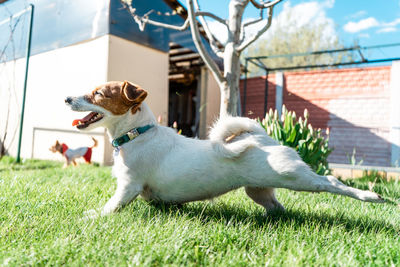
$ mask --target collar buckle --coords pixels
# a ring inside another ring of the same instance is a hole
[[[137,129],[135,128],[133,129],[128,132],[127,133],[129,140],[132,140],[135,139],[138,135],[139,137],[139,133]]]
[[[132,129],[125,134],[119,137],[114,139],[112,142],[112,146],[115,148],[119,148],[124,144],[133,140],[141,134],[145,133],[145,132],[150,129],[155,125],[147,125],[145,126]]]

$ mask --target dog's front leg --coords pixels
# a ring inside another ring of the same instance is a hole
[[[143,189],[142,185],[137,184],[127,183],[122,184],[118,183],[117,189],[115,193],[111,198],[105,205],[102,210],[101,214],[102,216],[115,212],[133,200],[141,193]]]
[[[63,169],[67,168],[69,165],[69,161],[68,160],[64,163],[63,168]]]

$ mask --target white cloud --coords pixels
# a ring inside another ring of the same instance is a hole
[[[367,11],[363,10],[361,10],[348,16],[345,17],[348,19],[355,19],[365,16],[367,13]]]
[[[366,33],[362,33],[357,36],[360,38],[370,38],[370,35]]]
[[[382,23],[382,26],[387,27],[394,27],[398,25],[399,23],[400,25],[400,18],[395,19],[394,21],[387,23]]]
[[[226,26],[216,21],[209,21],[207,20],[210,30],[219,41],[224,44],[226,42],[228,34],[227,35],[227,30]]]
[[[284,7],[281,13],[274,19],[275,24],[284,25],[292,25],[294,24],[300,27],[311,24],[316,24],[318,25],[324,23],[333,24],[333,20],[327,17],[325,9],[332,5],[328,1],[321,3],[315,1],[311,1],[302,3],[292,6],[290,1],[284,3]]]
[[[377,32],[380,33],[384,33],[393,32],[397,31],[397,30],[396,26],[400,24],[400,18],[398,18],[390,22],[381,22],[377,21],[374,17],[368,17],[370,18],[363,19],[357,22],[353,22],[351,21],[347,23],[344,27],[344,31],[351,33],[355,33],[370,29],[376,27],[378,28]]]
[[[307,25],[308,26],[313,27],[324,26],[324,33],[326,37],[337,37],[334,21],[326,15],[326,9],[333,6],[334,2],[329,0],[324,2],[312,1],[302,3],[292,6],[290,1],[285,2],[283,6],[283,10],[273,19],[271,28],[260,39],[268,39],[272,35],[273,35],[277,28],[286,29],[293,32],[297,31],[297,29]],[[256,24],[248,29],[247,35],[251,35],[255,33],[261,26]]]
[[[332,41],[336,38],[337,34],[336,33],[334,21],[326,15],[326,9],[333,7],[335,0],[327,0],[320,2],[314,0],[314,1],[305,2],[292,6],[290,1],[285,1],[283,5],[283,9],[279,14],[275,14],[270,29],[259,38],[262,39],[267,39],[276,29],[278,24],[281,29],[286,27],[290,31],[295,31],[299,28],[306,25],[315,26],[324,25],[324,34],[328,37],[332,37]],[[212,20],[209,24],[211,30],[214,34],[222,43],[226,42],[227,36],[227,31],[225,26]],[[264,21],[254,24],[246,28],[246,39],[254,34],[266,23],[266,19]],[[246,22],[257,18],[248,18],[243,21]]]
[[[377,31],[377,33],[383,33],[396,32],[397,30],[397,28],[393,27],[384,27],[386,28],[382,28]]]
[[[373,17],[368,17],[370,18],[363,19],[357,22],[349,22],[344,26],[344,30],[347,32],[354,33],[358,32],[374,27],[379,26],[380,23]]]
[[[335,4],[335,0],[324,0],[326,1],[322,3],[323,6],[327,8],[333,8],[334,4]]]

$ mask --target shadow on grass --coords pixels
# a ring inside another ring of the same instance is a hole
[[[15,158],[9,156],[5,156],[1,158],[0,159],[0,172],[9,171],[37,170],[40,170],[54,168],[58,168],[62,166],[61,163],[53,161],[44,160],[30,159],[24,159],[21,163],[17,163]]]
[[[20,164],[16,163],[8,164],[5,166],[0,166],[0,172],[9,171],[16,171],[35,170],[40,170],[56,168],[60,168],[63,166],[62,165],[58,163],[54,163],[50,162],[52,163],[35,164],[29,163],[22,163]]]
[[[5,156],[1,159],[0,160],[0,172],[9,171],[17,171],[34,170],[57,169],[63,168],[62,167],[64,163],[63,162],[47,160],[29,159],[23,160],[23,162],[21,163],[16,163],[16,161],[14,158]],[[92,166],[97,167],[101,166],[100,165],[99,163],[94,162],[93,161]],[[70,167],[75,167],[71,165]]]
[[[196,203],[195,205],[176,205],[152,204],[155,210],[165,213],[174,213],[183,216],[200,220],[205,224],[212,222],[216,222],[235,226],[246,224],[250,224],[255,228],[263,228],[266,226],[281,227],[285,225],[295,229],[299,229],[305,226],[313,226],[318,225],[326,228],[339,227],[344,227],[349,232],[359,231],[363,233],[368,232],[376,233],[384,231],[388,233],[396,235],[400,233],[400,227],[393,225],[382,220],[376,220],[364,215],[359,215],[358,218],[352,218],[343,213],[338,212],[337,215],[330,215],[325,213],[307,212],[297,210],[275,211],[269,213],[266,217],[263,212],[255,211],[247,211],[242,208],[224,204],[216,206],[210,206],[203,204]]]
[[[4,167],[0,167],[0,172],[9,171],[11,170],[16,171],[33,170],[41,170],[53,168],[61,168],[58,166],[30,166],[18,165],[14,165],[12,166]]]

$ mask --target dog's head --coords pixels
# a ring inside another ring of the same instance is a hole
[[[59,142],[58,139],[55,144],[49,148],[50,151],[54,153],[58,152],[62,153],[63,152],[62,150],[62,146]]]
[[[81,119],[77,119],[73,121],[72,125],[77,127],[80,130],[88,130],[107,125],[107,123],[119,116],[124,115],[130,112],[134,114],[140,110],[140,105],[147,96],[147,92],[138,86],[126,81],[122,82],[109,82],[98,87],[90,93],[79,97],[68,97],[65,99],[65,103],[70,106],[73,111],[91,111],[88,115]]]

